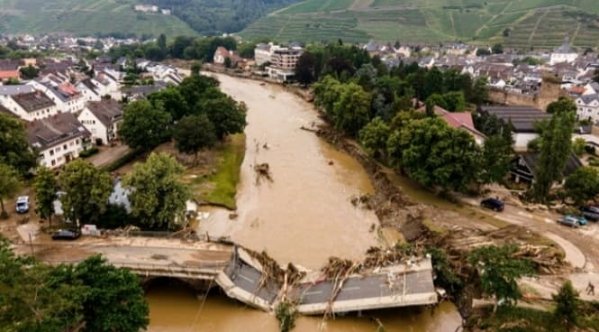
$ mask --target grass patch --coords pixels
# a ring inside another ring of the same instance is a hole
[[[237,185],[240,179],[240,168],[244,158],[245,152],[245,134],[238,134],[230,137],[226,143],[214,149],[214,164],[210,165],[211,171],[204,173],[195,169],[190,170],[192,175],[196,176],[190,183],[193,194],[196,199],[217,205],[221,205],[233,210],[236,209],[236,201]]]
[[[533,332],[540,331],[566,332],[570,330],[557,323],[551,311],[545,311],[531,308],[515,307],[499,307],[495,315],[493,315],[490,308],[486,308],[472,318],[467,323],[467,327],[476,327],[483,330],[494,331],[528,331]],[[595,302],[579,302],[578,319],[578,327],[597,331],[599,328],[599,316],[596,311],[599,309],[599,303]]]

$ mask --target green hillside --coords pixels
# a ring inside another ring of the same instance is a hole
[[[0,33],[24,33],[69,32],[79,34],[110,33],[134,33],[138,35],[147,34],[157,35],[164,33],[170,36],[183,35],[191,35],[198,34],[186,23],[174,16],[167,16],[159,14],[146,14],[138,13],[133,10],[133,4],[139,2],[135,0],[0,0]]]
[[[281,10],[274,12],[252,24],[241,33],[245,38],[271,37],[283,41],[295,40],[300,41],[313,41],[342,39],[346,41],[363,42],[370,40],[416,42],[460,41],[479,43],[502,42],[508,46],[523,48],[533,47],[553,47],[559,45],[567,33],[575,46],[584,47],[599,47],[599,0],[306,0]]]

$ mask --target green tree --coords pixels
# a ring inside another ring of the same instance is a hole
[[[577,317],[579,309],[578,300],[579,294],[574,288],[569,280],[563,284],[558,293],[552,295],[553,300],[556,304],[553,314],[556,320],[565,327],[569,329],[576,325],[578,320]]]
[[[29,80],[33,79],[37,77],[39,73],[39,69],[31,65],[26,66],[28,67],[22,67],[20,70],[21,75],[23,79]]]
[[[474,82],[471,94],[470,102],[476,105],[481,105],[489,99],[488,81],[486,77],[478,77]]]
[[[149,308],[139,278],[131,272],[125,269],[119,269],[109,264],[99,256],[93,256],[75,266],[74,277],[89,289],[82,304],[85,324],[85,331],[98,331],[109,332],[113,331],[130,332],[137,332],[147,328],[149,321]]]
[[[477,178],[479,171],[479,159],[480,151],[473,138],[465,131],[449,127],[441,118],[428,118],[427,119],[412,121],[400,131],[399,136],[390,140],[389,152],[397,159],[398,150],[401,155],[400,160],[400,165],[409,175],[413,179],[427,187],[433,188],[437,187],[443,190],[453,190],[462,191]]]
[[[180,182],[180,177],[184,169],[174,158],[168,155],[152,153],[145,163],[139,163],[134,166],[134,170],[124,178],[124,186],[132,191],[129,197],[133,214],[145,228],[155,230],[178,229],[184,225],[186,200],[190,197],[188,188]]]
[[[360,142],[369,154],[370,155],[376,158],[384,158],[386,155],[386,147],[390,134],[390,128],[381,118],[377,117],[365,126],[365,127],[360,130],[359,137]]]
[[[190,114],[191,110],[185,99],[177,87],[169,87],[165,89],[158,92],[153,93],[148,96],[148,100],[150,101],[154,108],[158,109],[162,108],[166,112],[170,114],[172,121],[177,121],[183,117]]]
[[[474,249],[470,254],[468,258],[469,263],[478,270],[482,288],[485,294],[494,298],[494,311],[497,309],[498,301],[503,300],[505,305],[513,305],[522,297],[516,280],[524,276],[531,275],[533,271],[531,264],[528,260],[514,257],[519,248],[514,245],[505,245],[500,247],[494,246],[487,246]]]
[[[219,98],[211,98],[200,102],[200,112],[205,114],[214,126],[216,136],[219,140],[223,140],[226,136],[242,132],[247,124],[246,119],[247,109],[245,103],[238,103],[230,97],[224,95]]]
[[[542,202],[546,202],[550,190],[554,182],[560,180],[567,161],[572,151],[572,142],[571,138],[576,119],[576,105],[569,99],[561,98],[557,101],[549,105],[547,110],[554,114],[548,124],[544,126],[543,130],[540,137],[541,141],[540,154],[535,176],[535,181],[532,190],[533,198],[538,201]]]
[[[501,181],[509,172],[514,153],[512,148],[513,142],[511,134],[511,130],[507,130],[503,133],[494,135],[486,138],[483,146],[481,158],[481,183],[496,183]]]
[[[83,320],[81,300],[88,289],[79,282],[64,283],[56,277],[56,269],[39,263],[32,259],[15,257],[7,241],[3,239],[0,242],[0,265],[2,269],[0,276],[0,302],[2,306],[0,313],[0,330],[20,332],[33,331],[47,332],[56,331],[70,331],[75,330]]]
[[[492,53],[495,54],[502,54],[504,52],[503,47],[503,45],[499,43],[492,45]]]
[[[426,108],[426,112],[428,116],[433,116],[434,114],[434,108],[435,106],[448,110],[448,106],[443,96],[437,93],[431,95],[427,98],[425,102]]]
[[[0,215],[0,219],[4,219],[8,218],[8,214],[5,209],[4,200],[9,198],[15,195],[18,191],[20,187],[20,183],[19,176],[16,170],[10,166],[4,163],[0,163],[0,206],[1,210]]]
[[[133,102],[126,106],[124,111],[123,122],[119,131],[119,135],[128,146],[134,149],[139,149],[144,151],[148,151],[169,139],[170,135],[170,125],[172,121],[171,115],[163,110],[161,104],[156,107],[146,100],[142,100]]]
[[[296,67],[295,72],[295,76],[298,82],[304,86],[306,86],[314,81],[316,76],[315,71],[316,60],[314,55],[309,52],[304,52],[299,58]]]
[[[564,186],[567,196],[573,199],[577,204],[581,204],[595,197],[599,192],[599,171],[593,167],[581,167],[569,176],[567,178]]]
[[[358,133],[370,120],[370,111],[371,95],[365,91],[362,87],[354,83],[350,83],[341,86],[339,98],[334,105],[333,110],[336,128],[343,131],[354,138]]]
[[[96,222],[98,215],[104,212],[108,203],[108,199],[113,189],[112,181],[109,174],[96,168],[90,162],[78,159],[66,165],[59,176],[58,181],[61,188],[66,194],[61,199],[65,216],[69,219],[79,224],[81,222]]]
[[[314,83],[315,105],[323,109],[329,118],[333,121],[335,121],[334,107],[335,103],[340,97],[342,84],[336,79],[331,76],[327,75],[317,83],[315,85]]]
[[[451,112],[461,112],[465,109],[466,105],[464,94],[462,91],[454,91],[443,94],[443,100],[445,101],[446,109]]]
[[[18,171],[22,175],[26,175],[37,164],[36,155],[29,146],[23,122],[16,118],[6,114],[0,113],[0,163],[4,163],[9,165]]]
[[[200,114],[198,115],[186,116],[177,123],[173,132],[173,137],[175,141],[175,147],[182,153],[198,155],[196,153],[205,148],[213,147],[216,143],[217,139],[214,126],[205,114]]]
[[[57,198],[58,185],[54,173],[49,169],[43,166],[37,169],[34,185],[36,196],[36,211],[40,218],[47,220],[51,223],[54,212],[54,202]]]
[[[586,146],[586,142],[584,138],[579,137],[575,139],[574,140],[572,144],[572,151],[579,157],[580,157],[584,154]]]

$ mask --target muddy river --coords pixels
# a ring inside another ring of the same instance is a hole
[[[209,216],[201,224],[199,231],[214,236],[228,236],[234,241],[254,250],[264,250],[283,265],[290,261],[311,269],[319,269],[331,255],[358,260],[368,248],[381,243],[372,229],[378,222],[374,212],[354,207],[351,197],[372,192],[373,188],[365,171],[358,162],[319,139],[314,133],[300,129],[314,127],[320,120],[310,104],[277,86],[263,85],[257,82],[218,75],[222,90],[237,100],[245,102],[248,108],[246,135],[247,148],[237,194],[238,218],[230,221],[228,210],[208,209]],[[161,284],[149,289],[148,296],[151,308],[149,331],[277,331],[277,320],[271,315],[245,307],[216,293],[208,296],[197,296],[189,290],[173,284]],[[323,324],[320,318],[299,318],[295,331],[375,331],[379,319],[387,331],[455,331],[461,319],[452,304],[446,303],[433,310],[394,310],[373,312],[361,317],[350,315]],[[272,180],[256,179],[254,164],[269,163]]]

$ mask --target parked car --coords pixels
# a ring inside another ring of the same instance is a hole
[[[76,230],[64,229],[59,229],[61,230],[57,230],[52,236],[52,240],[74,240],[78,239],[81,235],[80,231]]]
[[[498,199],[494,198],[488,198],[481,201],[481,207],[485,208],[499,212],[503,211],[505,206],[504,202]]]
[[[599,207],[591,206],[584,206],[580,208],[580,210],[585,218],[590,221],[595,221],[593,222],[599,221]]]
[[[16,205],[16,212],[19,213],[25,213],[29,212],[29,197],[27,196],[21,196],[17,198]]]
[[[571,215],[565,215],[558,220],[558,223],[571,227],[576,228],[582,225],[586,225],[588,223],[586,219],[583,217],[579,217]]]

